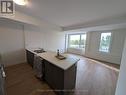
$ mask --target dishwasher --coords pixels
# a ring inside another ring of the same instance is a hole
[[[2,64],[1,63],[3,62],[0,62],[0,95],[5,95],[5,77],[6,77],[4,69],[4,65]]]

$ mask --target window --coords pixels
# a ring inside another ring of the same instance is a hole
[[[68,40],[68,47],[71,48],[85,48],[86,42],[86,34],[71,34],[67,36],[69,37]]]
[[[111,38],[111,32],[107,32],[109,33],[101,33],[101,37],[100,44],[99,51],[104,52],[109,52],[110,48]]]

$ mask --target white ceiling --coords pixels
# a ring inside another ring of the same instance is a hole
[[[19,6],[16,5],[16,10],[22,12],[26,14],[31,15],[38,18],[43,19],[49,22],[62,27],[68,27],[73,25],[77,25],[81,23],[86,23],[95,21],[108,18],[110,17],[110,18],[112,17],[124,15],[126,14],[126,0],[29,0],[29,4],[26,6],[25,7]]]

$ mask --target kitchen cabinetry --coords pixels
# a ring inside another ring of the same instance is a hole
[[[73,89],[75,88],[76,78],[76,64],[75,64],[66,70],[63,70],[63,69],[56,66],[46,60],[44,60],[43,64],[45,65],[45,69],[44,78],[47,83],[55,90],[60,90],[62,91],[57,91],[55,92],[59,95],[68,95],[68,92],[66,91],[66,92],[62,90],[74,90]]]
[[[3,65],[0,63],[0,95],[5,95],[5,74]]]
[[[33,67],[34,59],[34,53],[28,50],[26,50],[27,62],[29,64]]]
[[[75,58],[72,58],[74,57],[68,54],[64,54],[62,55],[66,57],[65,58],[64,60],[60,60],[56,58],[56,52],[47,52],[39,53],[35,53],[29,50],[26,50],[27,54],[27,60],[29,64],[33,66],[34,60],[34,56],[35,54],[41,58],[42,58],[42,68],[41,73],[42,71],[42,77],[57,94],[58,95],[68,95],[70,91],[73,91],[75,87],[76,81],[76,73],[77,65],[76,65],[79,59]]]

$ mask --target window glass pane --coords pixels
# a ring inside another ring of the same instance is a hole
[[[101,35],[101,39],[100,44],[99,51],[105,52],[109,52],[110,45],[111,39],[111,33],[102,33]]]
[[[69,35],[69,47],[72,48],[79,48],[80,39],[80,35]]]
[[[81,37],[80,48],[85,48],[86,44],[86,34],[82,34]]]

